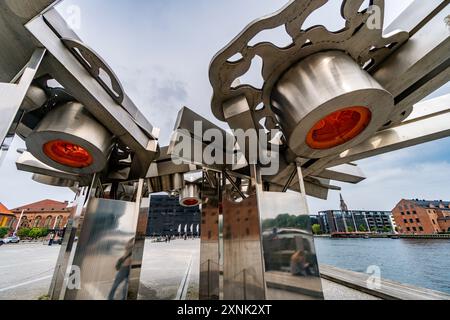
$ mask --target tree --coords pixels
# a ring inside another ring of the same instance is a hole
[[[385,226],[384,225],[383,230],[384,233],[388,233],[392,231],[392,230],[389,226]]]
[[[33,228],[29,231],[28,236],[29,238],[35,239],[47,236],[49,232],[47,228]]]
[[[347,232],[352,233],[354,232],[354,228],[350,226],[347,227]]]
[[[322,227],[318,224],[314,224],[313,226],[312,224],[312,230],[314,234],[320,234],[322,233],[321,228]]]
[[[22,238],[26,238],[29,237],[29,232],[30,234],[31,229],[27,228],[22,228],[18,230],[17,235]]]
[[[360,232],[366,232],[367,230],[365,226],[364,225],[360,225],[358,229]]]
[[[9,232],[9,228],[1,227],[0,230],[0,239],[4,238],[8,233]]]

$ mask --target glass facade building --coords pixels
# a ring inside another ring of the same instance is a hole
[[[367,232],[365,231],[381,232],[394,231],[394,227],[392,223],[392,213],[389,211],[366,211],[350,210],[348,211],[334,210],[325,211],[319,212],[316,218],[321,227],[322,232],[329,234],[339,232]]]
[[[200,232],[200,220],[201,216],[199,206],[193,207],[184,207],[180,205],[178,197],[170,197],[166,195],[151,195],[147,229],[147,236],[183,235],[185,234],[198,236]]]

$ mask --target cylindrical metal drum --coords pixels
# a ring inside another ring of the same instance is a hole
[[[200,190],[198,185],[194,183],[186,183],[186,185],[181,189],[179,202],[181,206],[187,207],[191,207],[198,206],[201,202],[200,194]]]
[[[62,187],[66,187],[70,188],[76,186],[77,182],[75,181],[61,178],[55,177],[39,174],[33,174],[32,179],[34,181],[43,184],[51,186]]]
[[[280,79],[274,88],[272,95],[272,106],[279,119],[291,150],[298,156],[308,158],[318,158],[331,155],[338,154],[365,140],[382,127],[394,106],[394,100],[391,94],[383,88],[370,74],[365,71],[346,53],[338,51],[329,51],[315,54],[301,61],[288,70]]]
[[[54,168],[67,172],[82,175],[86,175],[96,173],[102,171],[105,167],[110,154],[112,143],[112,135],[106,128],[96,121],[80,103],[74,102],[71,102],[60,105],[48,113],[41,121],[36,128],[29,136],[26,141],[26,145],[29,152],[33,154],[37,159]]]

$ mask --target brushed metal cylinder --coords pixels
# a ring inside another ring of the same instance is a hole
[[[279,119],[291,150],[298,156],[309,158],[320,158],[326,156],[338,154],[365,140],[382,127],[394,107],[394,97],[380,85],[370,74],[365,71],[349,56],[343,52],[337,51],[330,51],[315,54],[301,61],[289,69],[280,79],[274,88],[272,94],[272,106]],[[320,121],[329,115],[349,107],[364,107],[371,111],[370,121],[363,131],[354,138],[339,145],[326,149],[313,149],[306,142],[307,136],[311,129]]]
[[[180,190],[184,187],[183,177],[181,173],[176,173],[176,174],[154,177],[148,179],[150,193],[166,192],[172,195],[178,195]]]
[[[47,100],[47,96],[44,90],[34,85],[31,85],[28,90],[25,97],[21,107],[24,110],[28,112],[35,110],[43,106]]]
[[[80,175],[87,175],[100,172],[105,168],[111,151],[113,137],[109,131],[92,117],[81,103],[73,102],[69,102],[61,105],[49,112],[41,121],[33,132],[29,136],[26,140],[26,145],[29,152],[39,160],[52,167],[63,171]],[[77,168],[62,164],[51,159],[44,151],[44,147],[47,143],[59,140],[66,141],[81,147],[89,153],[93,160],[89,166]]]
[[[34,181],[43,184],[51,186],[62,187],[66,187],[70,188],[76,186],[77,182],[75,181],[61,178],[55,177],[39,174],[33,174],[32,179]]]
[[[198,184],[188,183],[181,189],[180,194],[179,202],[181,206],[188,207],[193,207],[198,205],[201,204],[200,191]]]

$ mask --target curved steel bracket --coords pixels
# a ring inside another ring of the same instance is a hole
[[[394,32],[383,38],[384,0],[375,0],[371,1],[372,6],[359,12],[364,0],[342,0],[341,15],[346,21],[346,25],[342,30],[335,32],[330,32],[323,26],[315,26],[305,30],[302,27],[306,19],[316,10],[326,4],[329,0],[291,0],[285,7],[273,14],[255,21],[250,24],[229,44],[214,57],[210,66],[209,76],[213,88],[212,111],[219,120],[225,121],[223,110],[223,104],[233,98],[245,96],[251,110],[255,123],[259,123],[264,117],[276,119],[270,107],[272,89],[282,74],[288,70],[293,64],[308,56],[322,51],[333,50],[339,50],[347,53],[368,72],[373,71],[378,65],[409,39],[409,32]],[[261,42],[252,46],[248,43],[262,31],[283,26],[292,40],[291,44],[284,48],[280,48],[269,42]],[[263,59],[262,75],[264,82],[263,88],[259,89],[247,84],[237,84],[239,78],[248,72],[256,55]],[[378,18],[376,29],[370,19]],[[230,60],[239,54],[243,57],[237,61]],[[257,108],[263,102],[264,108]]]
[[[95,78],[108,93],[118,104],[122,104],[125,96],[123,88],[118,78],[105,61],[93,50],[80,41],[66,38],[62,38],[61,40],[65,46],[69,49],[90,74],[91,76]],[[105,75],[109,77],[109,79],[104,79]],[[105,71],[103,75],[101,71]]]

